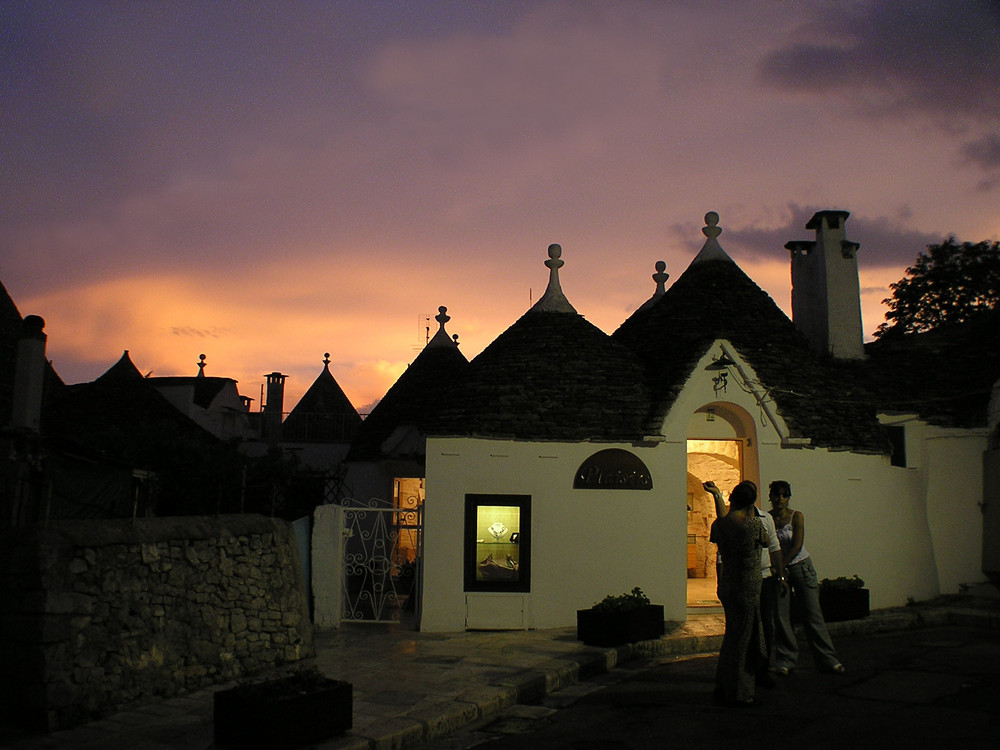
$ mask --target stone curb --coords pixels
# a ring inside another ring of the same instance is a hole
[[[608,672],[617,666],[635,659],[675,655],[691,655],[718,652],[723,636],[700,636],[668,637],[603,649],[581,646],[581,651],[502,678],[492,685],[468,691],[456,700],[421,709],[387,723],[376,736],[351,735],[322,747],[328,750],[397,750],[420,743],[442,739],[458,730],[491,718],[514,704],[538,702],[550,694],[591,677]],[[947,625],[1000,628],[1000,612],[947,608],[916,608],[879,611],[866,619],[827,623],[832,636],[868,634]]]

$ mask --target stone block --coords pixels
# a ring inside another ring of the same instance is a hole
[[[45,593],[44,610],[49,615],[70,614],[91,614],[96,600],[94,596],[69,591],[51,590]]]

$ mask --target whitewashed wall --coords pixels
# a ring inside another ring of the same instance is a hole
[[[713,388],[713,371],[703,369],[725,349],[749,383],[757,377],[727,342],[720,341],[707,351],[664,420],[658,441],[638,446],[589,443],[540,443],[441,438],[428,440],[423,617],[420,628],[431,631],[463,630],[470,607],[480,608],[491,596],[498,611],[524,605],[522,626],[536,628],[566,627],[575,624],[575,612],[606,596],[640,586],[654,602],[663,604],[667,620],[686,619],[686,511],[687,439],[712,436],[691,433],[699,422],[691,416],[709,404],[729,405],[736,436],[749,440],[744,475],[761,486],[761,506],[767,511],[767,483],[780,478],[792,484],[792,506],[806,515],[806,544],[821,578],[858,575],[868,583],[873,608],[896,606],[959,590],[960,584],[982,582],[982,458],[986,445],[985,431],[931,429],[916,423],[907,427],[908,467],[891,467],[889,457],[815,448],[789,437],[776,405],[739,387],[732,378],[724,393]],[[532,591],[526,595],[464,593],[463,558],[464,497],[468,493],[528,494],[532,497]],[[630,450],[642,459],[654,477],[652,492],[572,490],[574,472],[589,455],[608,446]]]
[[[905,604],[908,598],[924,600],[941,592],[920,477],[917,473],[891,466],[887,457],[808,448],[795,450],[765,447],[761,457],[761,471],[764,476],[789,481],[792,488],[792,507],[803,512],[805,519],[805,545],[811,555],[820,578],[858,575],[865,580],[871,592],[871,607],[880,608]]]
[[[927,429],[921,422],[907,426],[907,468],[891,466],[889,457],[815,448],[789,439],[780,411],[765,398],[763,403],[733,383],[733,377],[724,395],[712,390],[711,372],[703,368],[724,350],[737,361],[737,369],[751,384],[757,376],[728,342],[720,340],[708,351],[691,376],[662,427],[668,441],[679,443],[683,430],[691,431],[690,415],[707,402],[719,400],[741,407],[754,424],[757,454],[748,453],[746,475],[760,484],[762,508],[768,510],[767,485],[778,478],[791,482],[793,495],[792,507],[803,512],[806,520],[806,543],[821,578],[858,575],[869,584],[873,608],[895,606],[958,590],[960,584],[984,580],[978,551],[983,525],[976,503],[982,498],[982,456],[986,439],[976,431]]]
[[[942,593],[955,593],[963,585],[983,582],[987,579],[983,572],[982,547],[984,520],[982,509],[983,499],[984,454],[988,446],[988,432],[984,429],[975,431],[947,429],[928,426],[923,431],[926,490],[928,519],[935,551],[938,575]]]
[[[567,627],[576,624],[576,612],[611,594],[622,594],[639,585],[654,603],[664,604],[667,620],[682,620],[686,618],[685,451],[673,451],[669,457],[659,444],[644,446],[586,443],[572,444],[431,438],[427,445],[427,479],[424,525],[424,581],[421,629],[427,631],[464,630],[469,608],[481,612],[490,599],[500,599],[507,608],[523,600],[525,628]],[[467,593],[463,591],[464,511],[466,493],[526,494],[531,496],[531,592],[526,594]],[[652,475],[653,490],[573,490],[574,474],[584,460],[599,450],[617,447],[631,451],[645,462]]]

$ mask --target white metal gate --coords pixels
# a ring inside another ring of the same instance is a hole
[[[379,623],[418,622],[420,602],[420,568],[422,556],[422,505],[414,503],[412,507],[386,507],[384,502],[373,498],[366,507],[348,499],[342,502],[344,540],[342,618],[343,622]]]

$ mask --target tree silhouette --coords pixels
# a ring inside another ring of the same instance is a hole
[[[915,264],[906,269],[906,277],[890,285],[892,296],[883,301],[889,308],[885,320],[874,333],[876,338],[899,334],[925,332],[947,324],[967,322],[974,317],[1000,309],[1000,242],[959,243],[950,236],[944,243],[928,246],[927,251],[919,254]]]

